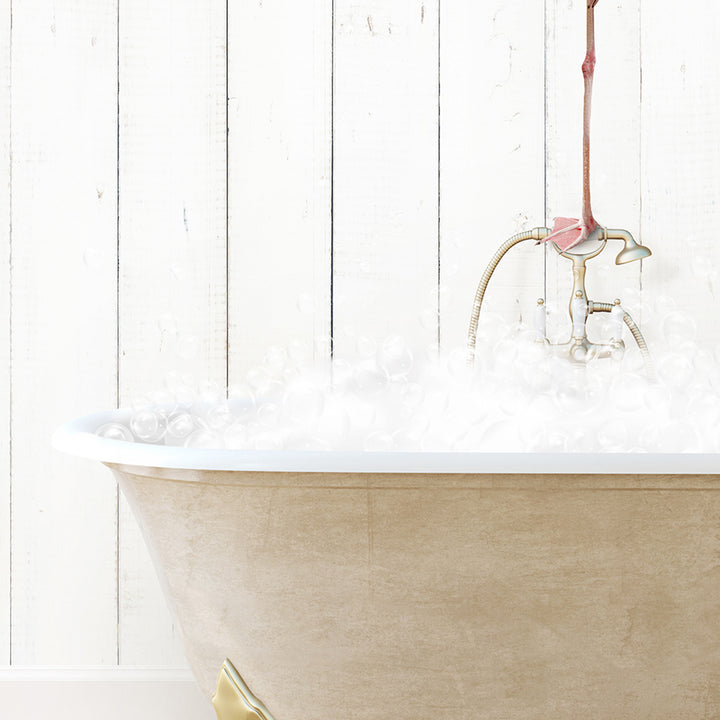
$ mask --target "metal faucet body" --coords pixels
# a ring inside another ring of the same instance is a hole
[[[611,357],[615,359],[621,359],[624,353],[625,345],[621,338],[613,338],[607,343],[592,343],[587,336],[587,319],[598,304],[588,300],[585,282],[587,261],[597,256],[604,250],[609,237],[614,237],[612,232],[598,225],[586,241],[571,250],[562,251],[552,240],[551,245],[562,256],[572,261],[573,286],[569,306],[569,310],[572,327],[571,339],[566,343],[551,345],[560,354],[565,354],[570,361],[578,363],[586,363],[594,359]]]
[[[573,363],[586,363],[597,358],[608,358],[621,359],[624,353],[625,345],[622,339],[622,322],[626,325],[632,334],[643,356],[648,376],[653,377],[654,371],[647,345],[639,329],[628,313],[621,308],[619,299],[613,304],[588,300],[585,283],[587,261],[597,256],[605,249],[608,239],[622,240],[625,244],[614,262],[621,264],[652,255],[648,248],[638,245],[628,231],[620,229],[611,230],[597,225],[586,240],[570,249],[563,251],[550,239],[550,243],[558,253],[572,262],[573,285],[569,306],[572,329],[571,337],[567,343],[551,344],[545,335],[545,319],[544,302],[542,298],[538,301],[541,318],[538,342],[548,347],[552,352],[566,357]],[[508,239],[493,256],[481,278],[475,296],[468,333],[468,366],[473,367],[479,317],[484,295],[492,275],[500,261],[510,248],[523,241],[533,239],[538,244],[551,234],[547,227],[538,227],[531,230],[521,232]],[[587,338],[586,323],[589,315],[598,312],[613,312],[615,307],[620,329],[607,343],[593,343]]]

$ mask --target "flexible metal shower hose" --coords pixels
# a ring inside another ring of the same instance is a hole
[[[550,232],[549,228],[540,227],[530,230],[515,234],[503,243],[492,257],[483,274],[476,290],[469,327],[467,344],[468,352],[467,363],[470,368],[474,366],[477,332],[480,312],[484,296],[491,277],[503,256],[514,246],[523,241],[532,239],[539,241],[545,238]],[[639,328],[627,312],[623,311],[623,320],[633,336],[642,354],[646,371],[651,380],[655,378],[655,371],[647,345]],[[612,312],[613,304],[592,301],[589,305],[589,312]]]
[[[467,346],[468,350],[467,365],[473,368],[475,354],[477,330],[480,312],[485,292],[490,279],[498,264],[507,251],[520,242],[532,239],[539,241],[546,237],[551,231],[547,228],[536,228],[514,235],[504,242],[492,257],[481,278],[476,292],[469,326]]]
[[[623,320],[633,336],[642,354],[646,372],[651,380],[655,378],[655,371],[651,356],[645,340],[640,330],[628,312],[623,309]],[[587,305],[589,312],[611,312],[614,306],[613,304],[593,301]]]

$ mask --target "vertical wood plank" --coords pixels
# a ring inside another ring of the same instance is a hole
[[[591,193],[593,213],[598,222],[607,227],[627,229],[640,243],[640,0],[624,0],[617,3],[599,2],[595,10],[595,28],[597,61],[593,84],[591,130]],[[551,226],[555,216],[580,217],[582,199],[582,140],[583,82],[581,67],[586,51],[586,0],[548,0],[546,27],[546,103],[547,225]],[[608,302],[619,296],[632,315],[639,316],[640,261],[617,267],[614,263],[622,244],[611,240],[603,254],[588,262],[586,281],[589,299]],[[567,340],[571,331],[567,311],[572,285],[571,263],[547,248],[547,296],[549,308],[557,311],[549,316],[548,333],[557,340]],[[608,340],[594,328],[602,323],[603,316],[590,317],[588,328],[590,340]]]
[[[332,2],[324,0],[300,3],[292,1],[229,3],[228,93],[229,147],[229,371],[231,383],[241,382],[248,368],[261,362],[268,346],[298,343],[313,348],[318,356],[329,353],[330,315],[331,80]]]
[[[664,339],[662,320],[674,306],[693,318],[687,325],[696,324],[698,340],[716,349],[720,340],[720,326],[715,318],[718,293],[720,289],[720,254],[715,231],[720,221],[720,153],[718,111],[720,104],[720,68],[716,60],[720,33],[720,20],[715,3],[704,1],[686,4],[642,2],[642,46],[643,62],[642,85],[642,220],[643,236],[655,254],[643,264],[643,288],[647,305],[659,300],[662,311],[652,318],[651,339],[661,343]],[[692,329],[687,327],[686,337],[692,337]]]
[[[417,352],[437,341],[438,227],[438,0],[412,0],[390,3],[375,0],[335,0],[334,103],[334,217],[333,308],[335,357],[358,358],[357,338],[366,337],[379,341],[390,334],[400,334]]]
[[[120,403],[128,405],[137,397],[161,388],[168,371],[191,373],[197,381],[207,380],[226,385],[226,90],[225,83],[226,5],[220,0],[207,3],[129,0],[120,3],[119,29],[120,111],[119,197]],[[120,515],[120,663],[132,664],[183,665],[185,660],[145,547],[124,499]]]
[[[507,238],[518,231],[543,225],[544,182],[543,13],[542,3],[519,6],[496,0],[489,3],[461,4],[443,1],[441,23],[441,283],[441,323],[443,344],[449,347],[464,346],[477,283],[494,253]],[[543,251],[530,241],[510,250],[494,274],[483,305],[483,313],[493,312],[512,322],[531,317],[536,299],[543,294]]]
[[[69,418],[114,405],[116,384],[116,5],[83,0],[59,4],[32,0],[13,4],[12,33],[12,347],[12,662],[18,664],[113,664],[116,658],[116,489],[103,467],[50,451],[49,438],[54,429]]]
[[[11,545],[10,528],[10,440],[11,436],[10,419],[10,349],[11,337],[10,314],[10,283],[11,167],[10,140],[11,135],[10,92],[11,5],[10,0],[1,0],[0,5],[0,665],[10,663],[10,549]]]

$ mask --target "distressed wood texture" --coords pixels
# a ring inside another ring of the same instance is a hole
[[[192,375],[191,384],[207,380],[224,387],[226,380],[226,218],[225,3],[217,0],[207,3],[128,0],[120,3],[120,75],[119,236],[120,270],[119,395],[123,406],[162,386],[170,370]],[[122,499],[120,518],[120,606],[119,655],[121,663],[170,665],[186,663],[136,523]]]
[[[242,383],[248,370],[262,361],[269,346],[303,346],[318,359],[329,356],[330,314],[331,82],[332,3],[326,0],[299,3],[294,0],[229,4],[228,84],[229,184],[228,190],[229,326],[229,372],[231,384]]]
[[[114,4],[80,0],[56,5],[37,0],[12,4],[12,429],[12,660],[14,664],[81,665],[112,663],[116,657],[116,490],[102,467],[51,451],[48,445],[52,430],[69,418],[115,405],[116,349],[116,12]]]
[[[717,349],[720,338],[720,323],[712,316],[717,314],[717,296],[720,285],[720,254],[717,241],[717,228],[720,223],[720,120],[720,67],[717,61],[720,27],[717,4],[705,1],[679,4],[644,2],[642,13],[643,80],[642,91],[642,233],[656,255],[645,262],[643,282],[650,305],[647,321],[653,338],[663,339],[662,317],[674,307],[694,317],[699,339]],[[687,340],[695,336],[692,320],[683,334]]]
[[[461,4],[444,1],[441,16],[441,232],[440,253],[441,291],[440,318],[443,345],[447,348],[464,346],[476,287],[492,255],[509,236],[521,230],[543,225],[544,175],[543,140],[543,10],[541,2],[522,7],[495,0],[490,3]],[[497,313],[509,322],[532,317],[534,303],[543,293],[543,250],[530,241],[511,249],[497,269],[483,303],[483,313]]]
[[[11,103],[10,76],[11,0],[1,0],[0,5],[0,665],[10,663],[10,549],[11,545],[10,524],[10,449],[11,441],[10,410],[11,370],[10,355],[11,334],[10,313],[11,154],[10,149],[11,123],[10,107]]]
[[[596,220],[606,227],[627,229],[640,243],[640,0],[624,0],[617,3],[599,2],[595,10],[595,29],[597,62],[593,81],[590,160],[592,209]],[[583,82],[581,67],[586,51],[586,0],[552,0],[547,3],[546,32],[546,135],[547,225],[551,225],[555,216],[579,217],[582,203],[582,140]],[[623,245],[611,240],[602,255],[588,262],[586,283],[589,299],[610,303],[618,296],[632,315],[639,317],[640,261],[617,267],[614,260]],[[572,284],[571,262],[547,248],[548,335],[554,340],[567,340],[569,329],[567,313]],[[608,337],[597,329],[608,320],[606,315],[590,317],[589,332],[591,340]]]
[[[358,337],[380,342],[388,335],[401,335],[420,354],[438,338],[438,1],[433,0],[386,3],[379,0],[335,0],[334,83],[333,325],[335,357],[357,359],[374,346],[372,342],[358,342]]]

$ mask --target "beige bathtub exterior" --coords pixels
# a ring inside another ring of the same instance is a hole
[[[697,719],[720,717],[720,478],[716,476],[465,475],[214,472],[153,469],[111,465],[135,511],[153,553],[182,632],[187,654],[203,690],[210,698],[223,660],[229,657],[251,690],[278,720],[427,720],[444,717],[460,720]]]

